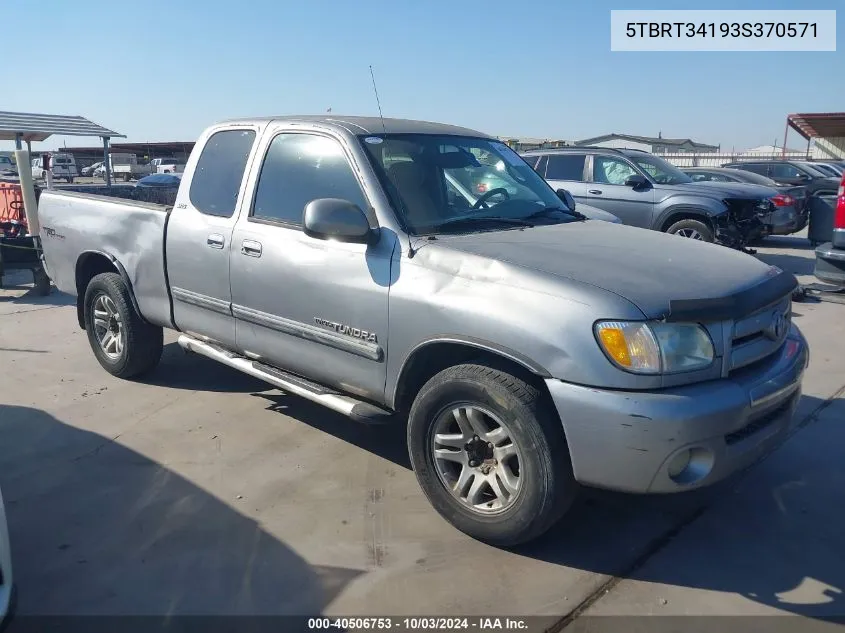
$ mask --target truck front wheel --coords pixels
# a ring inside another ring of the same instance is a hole
[[[410,457],[418,482],[432,505],[452,525],[476,539],[498,546],[512,546],[532,540],[547,531],[569,508],[577,491],[567,445],[558,416],[541,391],[527,382],[506,372],[481,365],[466,364],[450,367],[435,375],[422,387],[411,408],[408,425],[408,441]]]
[[[133,308],[128,289],[118,273],[103,273],[93,277],[86,290],[84,300],[84,313],[86,329],[91,347],[97,359],[104,369],[116,377],[127,379],[138,376],[154,368],[159,362],[163,347],[163,330],[144,321]]]

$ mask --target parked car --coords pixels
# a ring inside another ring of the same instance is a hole
[[[185,166],[184,161],[172,157],[170,158],[154,158],[150,162],[151,173],[180,173],[184,171]]]
[[[831,176],[832,177],[842,177],[845,168],[837,163],[821,162],[814,161],[810,163],[815,169]]]
[[[582,220],[514,151],[494,138],[469,129],[426,122],[328,115],[231,121],[209,127],[195,144],[173,207],[56,190],[42,192],[38,210],[46,266],[58,289],[77,297],[77,317],[102,368],[119,378],[133,378],[151,370],[161,359],[164,328],[179,328],[178,345],[365,423],[407,424],[410,460],[423,491],[437,511],[466,534],[495,545],[514,545],[540,536],[568,510],[580,484],[640,493],[679,492],[712,484],[751,464],[790,434],[808,355],[806,340],[790,319],[795,276],[735,250],[615,224]],[[445,171],[471,165],[446,150],[447,144],[469,152],[480,150],[496,155],[522,189],[494,206],[487,191],[470,211],[447,197]]]
[[[14,614],[16,603],[16,589],[14,581],[8,526],[2,493],[0,493],[0,630],[4,629]]]
[[[178,188],[181,182],[181,174],[152,174],[141,179],[136,183],[136,187],[169,188]]]
[[[83,168],[80,172],[82,176],[89,177],[97,175],[97,171],[103,164],[102,160],[101,162],[96,162],[90,165]]]
[[[831,241],[818,246],[815,250],[816,260],[814,273],[817,278],[825,282],[845,288],[845,175],[843,175],[838,189],[833,221],[833,232]]]
[[[78,175],[74,156],[69,153],[56,152],[50,154],[50,169],[55,180],[64,180],[71,184]],[[46,167],[41,155],[31,159],[31,167],[33,178],[38,179],[46,179]]]
[[[643,151],[592,147],[569,147],[527,151],[522,156],[554,188],[564,188],[570,191],[577,201],[594,206],[617,216],[626,224],[708,242],[716,241],[738,249],[762,234],[764,227],[762,216],[769,212],[771,206],[766,193],[749,192],[746,188],[727,183],[717,187],[704,187],[663,159]]]
[[[6,175],[9,176],[15,176],[18,174],[16,165],[14,161],[8,156],[0,155],[0,176]]]
[[[819,195],[832,195],[836,192],[839,182],[838,178],[834,178],[814,168],[812,164],[805,161],[771,160],[765,161],[734,162],[722,165],[722,167],[746,170],[766,176],[781,185],[802,186],[806,187],[808,196]]]
[[[744,183],[765,186],[776,191],[776,194],[770,197],[773,207],[772,211],[763,218],[767,234],[786,235],[801,231],[806,227],[808,220],[808,209],[806,189],[802,186],[783,186],[764,176],[748,171],[730,168],[695,167],[681,169],[695,182],[711,181],[718,182]]]

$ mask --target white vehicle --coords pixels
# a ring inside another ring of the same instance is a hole
[[[7,173],[17,174],[17,170],[15,164],[9,156],[0,155],[0,175]]]
[[[79,175],[77,169],[75,160],[72,154],[59,152],[50,154],[50,166],[54,179],[61,180],[66,180],[69,184]],[[39,156],[31,160],[32,177],[36,179],[46,179],[46,171],[42,156]]]
[[[3,501],[2,494],[0,494],[0,629],[6,624],[6,620],[12,616],[15,606],[15,595],[11,555],[8,530],[5,509]]]
[[[109,155],[110,166],[113,178],[128,181],[134,179],[138,179],[150,174],[151,170],[150,166],[138,163],[136,155],[131,153],[113,153]],[[105,176],[105,169],[102,165],[94,171],[94,175]]]
[[[169,157],[171,158],[156,158],[150,161],[150,165],[153,173],[184,173],[185,162],[179,159]]]

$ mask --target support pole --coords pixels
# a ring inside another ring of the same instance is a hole
[[[111,167],[109,157],[109,137],[103,137],[104,159],[104,169],[106,178],[106,182],[107,186],[111,186],[112,180]]]
[[[785,128],[783,144],[782,149],[782,158],[785,158],[786,154],[786,145],[789,126],[789,118],[787,117]]]
[[[35,191],[32,176],[29,151],[18,149],[15,152],[15,157],[18,167],[18,174],[23,200],[29,235],[39,235],[40,231],[40,226],[38,221]]]

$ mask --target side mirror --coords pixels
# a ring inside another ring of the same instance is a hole
[[[576,202],[574,198],[568,190],[560,188],[562,189],[557,189],[556,193],[561,200],[569,211],[575,211],[576,207]]]
[[[636,188],[647,186],[650,182],[643,176],[638,174],[634,174],[627,178],[624,184],[629,187]]]
[[[314,239],[333,240],[350,243],[369,243],[375,234],[363,210],[350,201],[336,198],[314,199],[306,205],[304,211],[304,233]]]

